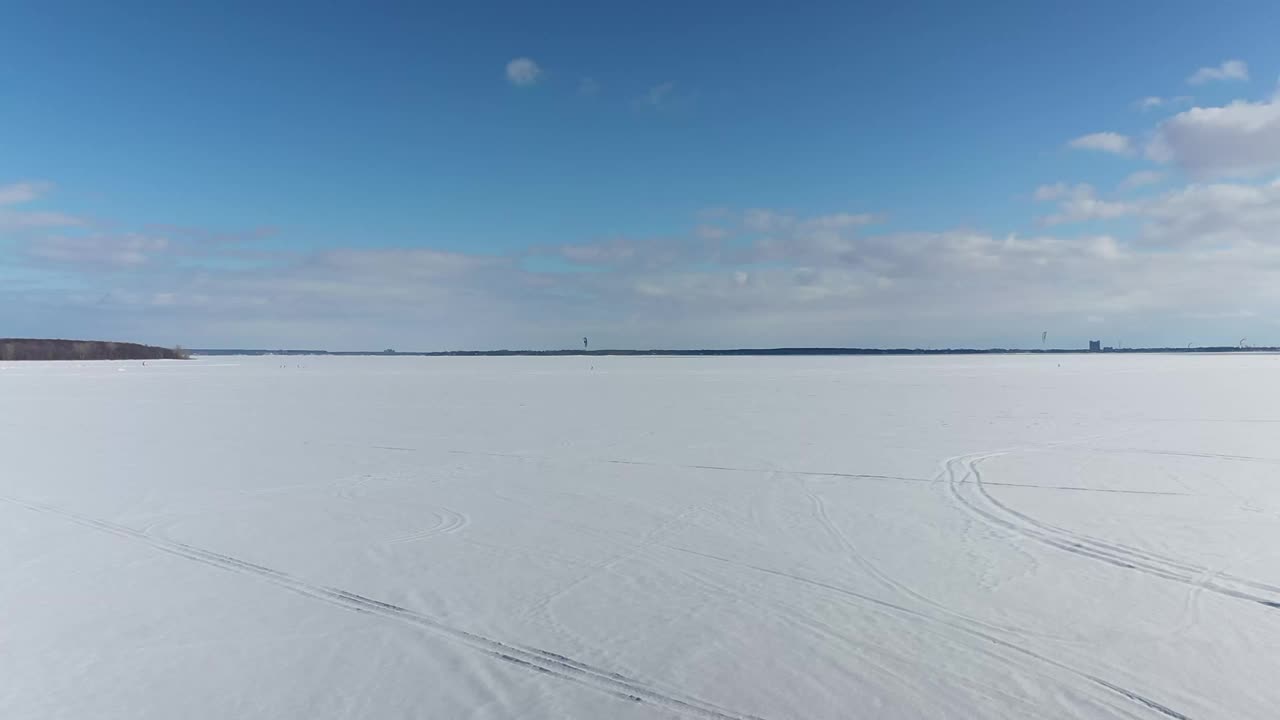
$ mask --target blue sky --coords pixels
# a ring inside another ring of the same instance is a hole
[[[501,5],[213,4],[49,3],[7,8],[0,29],[0,335],[115,337],[195,346],[452,347],[560,347],[587,333],[616,346],[899,345],[1032,345],[1043,328],[1068,346],[1095,335],[1144,343],[1226,342],[1241,334],[1280,344],[1271,221],[1280,217],[1280,105],[1277,101],[1280,11],[1273,3],[988,3],[973,8],[938,2],[888,5],[726,3]]]

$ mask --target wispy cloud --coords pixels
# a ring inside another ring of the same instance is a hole
[[[706,224],[701,224],[695,228],[695,235],[699,238],[705,240],[720,240],[729,236],[729,231],[725,228],[716,225]]]
[[[1132,213],[1136,208],[1131,204],[1100,199],[1094,187],[1086,183],[1070,186],[1060,183],[1055,185],[1038,187],[1035,193],[1035,198],[1040,201],[1059,200],[1058,211],[1041,219],[1042,224],[1053,226],[1068,223],[1113,219]]]
[[[21,204],[33,201],[51,189],[51,183],[36,181],[24,181],[0,185],[0,206]]]
[[[1121,183],[1121,188],[1132,189],[1157,184],[1161,182],[1166,178],[1165,173],[1159,171],[1149,170],[1143,170],[1134,172],[1127,176]]]
[[[63,213],[53,211],[20,209],[14,207],[32,202],[39,199],[52,189],[52,184],[40,181],[25,181],[0,185],[0,232],[27,231],[47,228],[80,226],[86,224],[82,219]]]
[[[1228,80],[1249,80],[1249,73],[1247,64],[1240,60],[1228,60],[1215,67],[1201,67],[1187,78],[1188,83],[1194,85],[1200,85],[1215,81]]]
[[[651,107],[661,107],[670,97],[675,87],[675,82],[663,82],[648,89],[645,94],[638,99],[639,104]]]
[[[597,94],[600,90],[600,85],[598,81],[591,77],[584,77],[580,79],[577,90],[578,94],[588,96]]]
[[[527,57],[521,57],[510,60],[506,66],[506,77],[509,83],[518,86],[530,86],[538,83],[543,74],[542,68],[533,60]]]
[[[50,211],[13,210],[0,207],[0,231],[12,231],[33,230],[45,228],[68,227],[81,226],[87,224],[83,219],[63,213]]]
[[[1057,213],[1080,219],[1115,217],[1123,211],[1144,221],[1126,233],[999,235],[978,231],[869,233],[876,216],[858,211],[804,214],[765,208],[715,213],[721,233],[706,233],[692,222],[687,237],[650,241],[617,238],[547,250],[573,262],[593,265],[594,272],[530,271],[514,258],[419,249],[345,249],[306,254],[272,267],[201,274],[159,261],[175,248],[148,236],[61,237],[29,248],[44,261],[84,271],[86,290],[39,290],[41,307],[62,307],[72,317],[86,306],[105,308],[104,319],[188,343],[380,347],[418,337],[424,323],[434,329],[424,348],[497,347],[553,347],[588,332],[621,345],[709,347],[730,344],[806,344],[830,342],[833,326],[869,345],[900,342],[979,343],[1015,332],[1037,337],[1048,322],[1062,335],[1088,332],[1090,317],[1134,327],[1186,314],[1246,311],[1263,318],[1280,310],[1274,228],[1280,225],[1280,184],[1197,185],[1124,204],[1100,197],[1091,185],[1046,185],[1036,196],[1061,203]],[[748,226],[769,232],[749,236]]]
[[[31,257],[42,260],[79,265],[95,265],[119,268],[136,267],[147,263],[156,255],[165,251],[169,246],[169,241],[162,237],[153,237],[132,233],[119,235],[53,235],[30,239],[24,245],[26,253]]]
[[[1133,147],[1131,139],[1125,135],[1113,132],[1097,132],[1072,139],[1067,145],[1072,148],[1098,151],[1121,155],[1129,155],[1133,153]]]
[[[1184,105],[1192,102],[1194,98],[1187,95],[1181,95],[1172,97],[1148,96],[1140,99],[1134,102],[1134,107],[1139,110],[1144,111],[1152,110],[1163,107],[1171,107]]]

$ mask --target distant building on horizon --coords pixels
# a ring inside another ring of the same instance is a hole
[[[1101,340],[1089,340],[1089,352],[1102,352]]]

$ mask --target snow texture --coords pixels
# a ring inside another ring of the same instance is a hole
[[[0,363],[0,718],[768,718],[1266,718],[1280,706],[1280,359],[1271,355],[776,358],[205,358],[188,362]]]

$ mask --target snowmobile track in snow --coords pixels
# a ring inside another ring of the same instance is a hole
[[[1081,556],[1122,568],[1166,579],[1226,596],[1251,601],[1273,609],[1280,609],[1280,587],[1219,572],[1212,569],[1115,542],[1110,542],[1072,531],[1038,520],[1014,509],[994,498],[987,490],[979,466],[982,461],[1005,453],[997,452],[964,456],[947,461],[946,468],[951,493],[959,503],[990,524],[1035,541]]]
[[[638,680],[548,651],[514,645],[450,626],[417,611],[343,590],[316,585],[274,569],[190,545],[150,535],[136,529],[38,503],[0,496],[0,500],[34,511],[63,518],[85,527],[143,543],[159,551],[233,572],[258,578],[283,588],[347,610],[375,615],[422,629],[498,659],[538,672],[554,676],[631,701],[648,703],[682,715],[719,720],[764,720],[757,716],[735,712],[709,702],[654,687]]]

